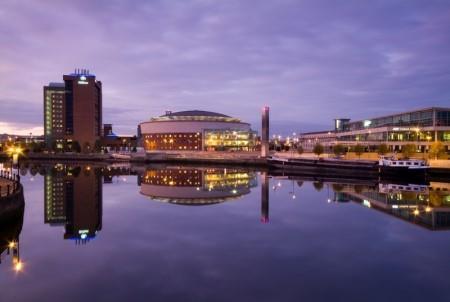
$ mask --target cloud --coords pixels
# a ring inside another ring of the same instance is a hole
[[[264,103],[270,105],[276,113],[272,119],[286,123],[285,128],[301,128],[307,124],[329,125],[333,117],[347,115],[352,118],[366,118],[370,116],[432,105],[445,106],[450,96],[448,85],[450,78],[450,37],[446,30],[450,25],[450,4],[439,1],[410,1],[404,3],[385,0],[374,3],[349,1],[336,6],[327,1],[265,1],[256,5],[251,1],[86,1],[41,1],[34,3],[9,0],[4,2],[0,8],[0,99],[17,100],[17,104],[33,104],[36,117],[28,117],[37,126],[41,125],[42,86],[51,81],[60,81],[63,74],[78,68],[89,68],[103,83],[105,108],[134,110],[134,115],[106,114],[104,119],[115,124],[123,132],[133,133],[139,121],[162,113],[166,110],[202,109],[222,112],[255,123],[259,121],[259,110]],[[0,104],[0,121],[9,121],[14,109]]]
[[[36,126],[28,124],[17,124],[19,123],[12,124],[4,122],[0,122],[0,134],[4,134],[23,135],[30,135],[31,132],[33,136],[34,135],[43,135],[44,130],[42,126]]]

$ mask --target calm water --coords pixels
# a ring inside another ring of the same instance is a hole
[[[273,177],[263,173],[241,169],[174,167],[99,168],[58,165],[53,167],[32,166],[21,168],[25,199],[24,217],[2,228],[3,242],[16,239],[19,247],[9,253],[2,248],[0,271],[1,301],[343,301],[450,301],[450,211],[449,183],[437,182],[406,188],[392,184],[362,183],[354,184],[355,180],[334,181],[323,179]],[[14,271],[14,258],[24,265],[20,272]]]

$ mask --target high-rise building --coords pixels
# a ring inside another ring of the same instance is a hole
[[[71,146],[73,142],[77,141],[82,149],[88,151],[94,148],[96,141],[100,139],[102,135],[102,85],[100,81],[97,81],[95,75],[90,74],[88,70],[77,70],[73,73],[63,76],[64,83],[51,83],[47,86],[44,86],[44,128],[45,140],[48,147],[55,147],[61,149],[66,145]]]

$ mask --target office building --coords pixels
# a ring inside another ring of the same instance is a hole
[[[119,135],[113,132],[113,124],[103,124],[103,136],[101,140],[101,146],[108,151],[130,151],[137,147],[137,135]]]
[[[138,128],[142,141],[144,147],[146,151],[159,150],[197,151],[250,151],[255,148],[256,132],[251,129],[250,124],[242,122],[241,120],[222,114],[211,112],[194,110],[190,111],[173,112],[167,111],[164,115],[153,118],[149,121],[141,123]]]
[[[391,151],[401,151],[403,145],[408,144],[413,144],[417,146],[417,151],[422,152],[428,151],[430,145],[435,141],[441,141],[444,145],[447,151],[450,151],[450,108],[445,108],[432,107],[423,109],[361,120],[351,122],[351,119],[334,119],[334,129],[326,131],[305,133],[300,134],[299,141],[302,146],[305,150],[312,150],[315,144],[319,143],[330,149],[336,144],[340,144],[350,147],[357,144],[365,146],[373,150],[379,145],[383,143],[389,146]]]
[[[102,85],[100,81],[97,81],[95,75],[90,74],[88,70],[77,70],[73,73],[63,76],[63,83],[51,83],[47,86],[44,86],[44,129],[45,141],[48,148],[53,148],[62,149],[67,146],[71,146],[73,142],[77,141],[83,151],[91,151],[97,141],[102,135]]]

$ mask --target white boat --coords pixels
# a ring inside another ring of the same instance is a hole
[[[110,155],[115,159],[127,160],[131,159],[131,155],[129,154],[122,154],[118,153],[114,153]]]
[[[396,159],[393,157],[380,157],[379,162],[379,166],[386,167],[398,168],[417,169],[425,169],[429,168],[429,166],[425,160],[415,159],[406,159],[400,160]]]
[[[379,186],[379,193],[383,193],[388,194],[388,193],[407,192],[414,192],[428,194],[429,190],[427,185],[413,184],[384,184],[380,183]]]

